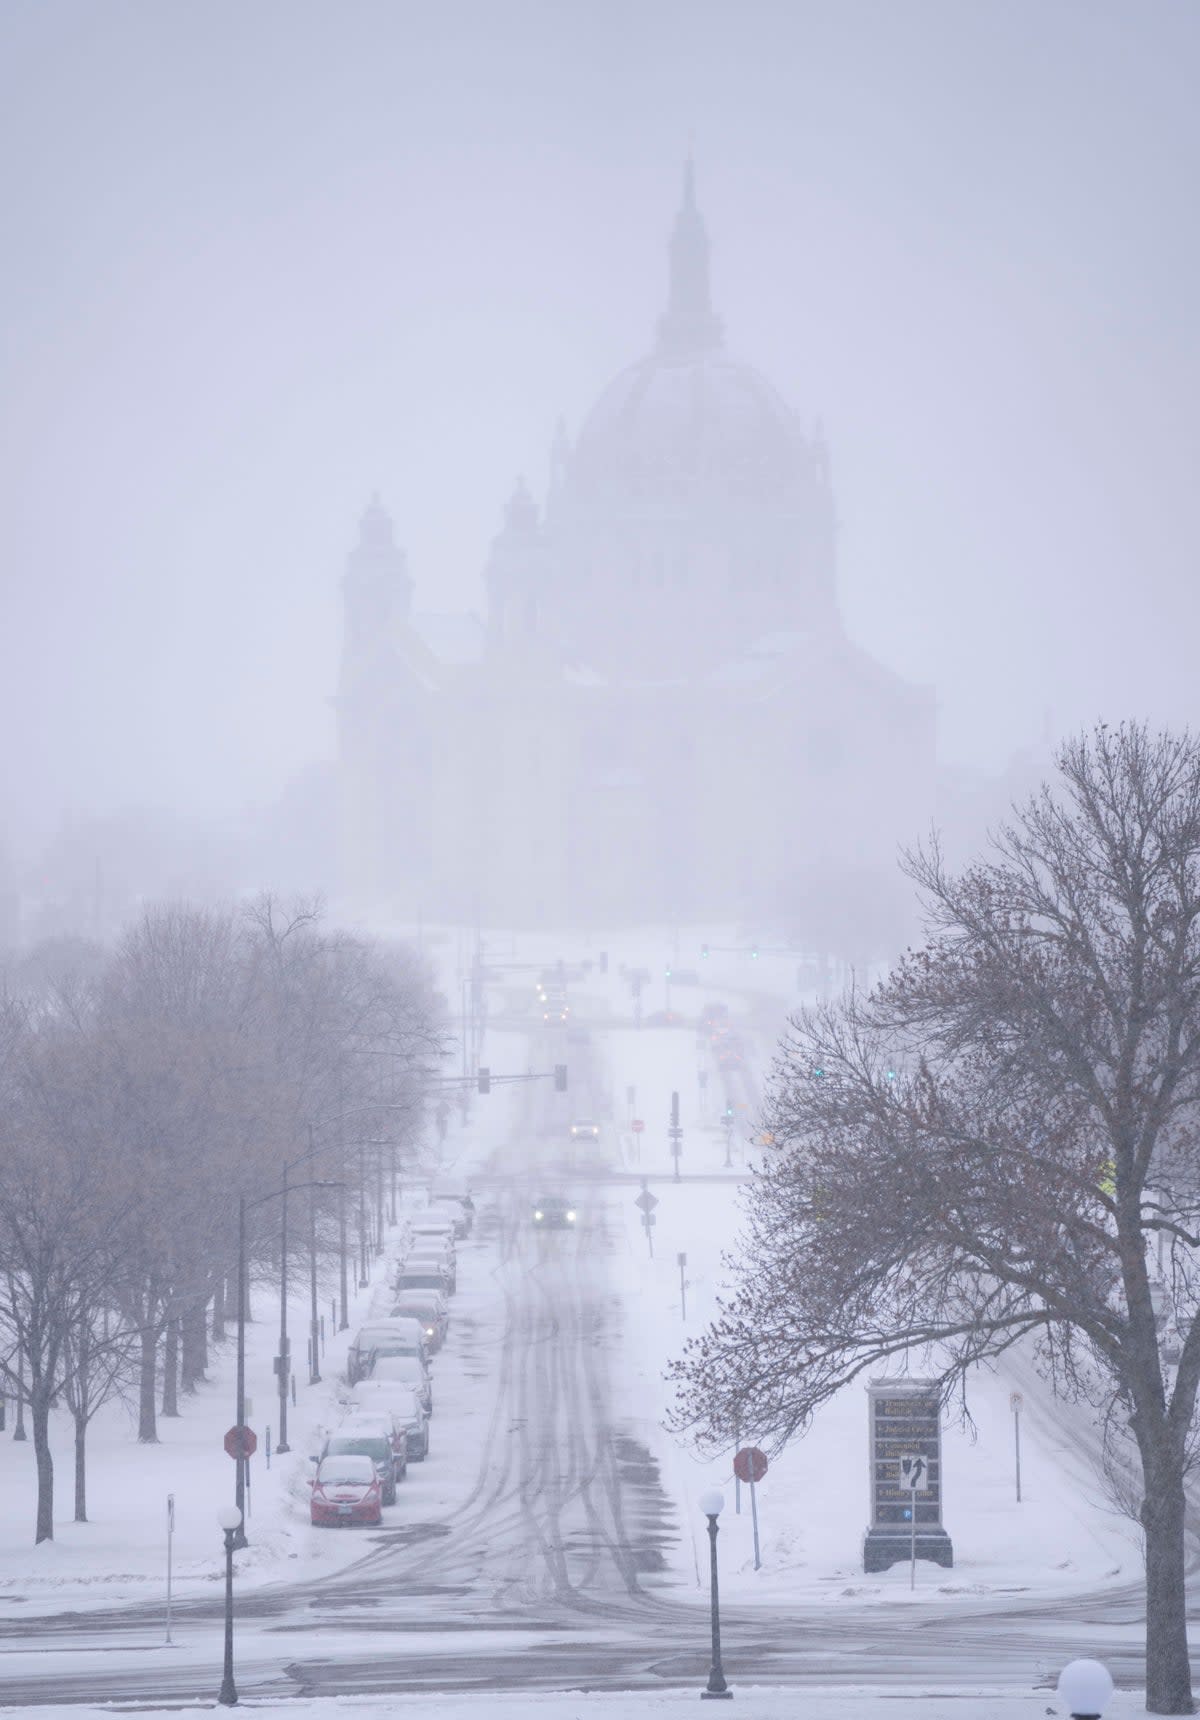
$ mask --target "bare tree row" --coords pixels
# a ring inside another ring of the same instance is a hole
[[[0,1012],[0,1369],[5,1389],[27,1413],[37,1464],[36,1540],[53,1537],[54,1479],[49,1433],[51,1409],[62,1403],[76,1422],[75,1516],[86,1519],[85,1441],[88,1422],[113,1392],[128,1390],[136,1406],[138,1439],[156,1441],[158,1414],[177,1415],[181,1398],[205,1376],[210,1341],[224,1337],[236,1294],[238,1207],[271,1196],[285,1174],[316,1184],[313,1236],[326,1257],[345,1239],[347,1206],[360,1255],[381,1242],[385,1207],[420,1149],[425,1101],[439,1054],[437,1003],[425,969],[407,949],[375,946],[323,926],[315,908],[286,912],[267,899],[236,913],[174,905],[149,910],[110,953],[85,948],[38,952],[13,972]],[[276,1227],[258,1222],[249,1235],[249,1278],[280,1270]]]

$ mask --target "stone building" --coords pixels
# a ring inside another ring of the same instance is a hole
[[[848,639],[837,610],[835,513],[827,449],[763,376],[728,353],[709,291],[709,248],[689,166],[669,246],[669,290],[652,349],[604,389],[572,444],[559,428],[544,505],[519,484],[483,568],[487,619],[414,614],[412,582],[382,506],[369,506],[344,577],[345,637],[337,702],[346,890],[361,909],[483,924],[596,927],[643,922],[751,922],[785,928],[815,947],[823,894],[893,870],[897,842],[925,824],[933,801],[934,709],[931,691],[906,684]]]

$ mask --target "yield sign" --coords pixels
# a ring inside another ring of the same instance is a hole
[[[644,1214],[650,1214],[659,1203],[658,1198],[647,1189],[643,1189],[639,1196],[635,1199],[635,1204],[641,1209]]]

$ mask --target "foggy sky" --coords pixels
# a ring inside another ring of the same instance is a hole
[[[1200,351],[1196,210],[1200,9],[1193,4],[903,0],[704,4],[691,0],[480,0],[475,4],[7,0],[0,12],[0,156],[5,264],[0,274],[3,826],[20,847],[56,824],[60,811],[149,801],[206,813],[273,796],[308,761],[330,755],[342,561],[373,488],[394,513],[423,609],[483,607],[479,570],[517,473],[541,493],[555,415],[573,431],[608,377],[648,348],[665,291],[665,244],[690,139],[713,250],[714,294],[731,350],[760,366],[805,418],[825,421],[840,517],[840,600],[852,635],[905,675],[938,688],[942,758],[995,765],[1036,736],[1103,716],[1195,719]]]

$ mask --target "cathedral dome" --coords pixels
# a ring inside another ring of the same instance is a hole
[[[820,461],[782,397],[755,369],[725,353],[721,325],[711,305],[708,238],[695,199],[694,175],[690,161],[685,172],[683,199],[669,243],[669,298],[652,355],[621,372],[602,394],[580,431],[569,476],[570,488],[582,503],[667,500],[687,496],[706,501],[742,495],[785,500]]]
[[[604,391],[581,428],[571,466],[571,483],[580,499],[624,493],[631,501],[689,495],[787,497],[813,455],[789,406],[759,372],[716,347],[680,354],[660,349],[622,372]]]

